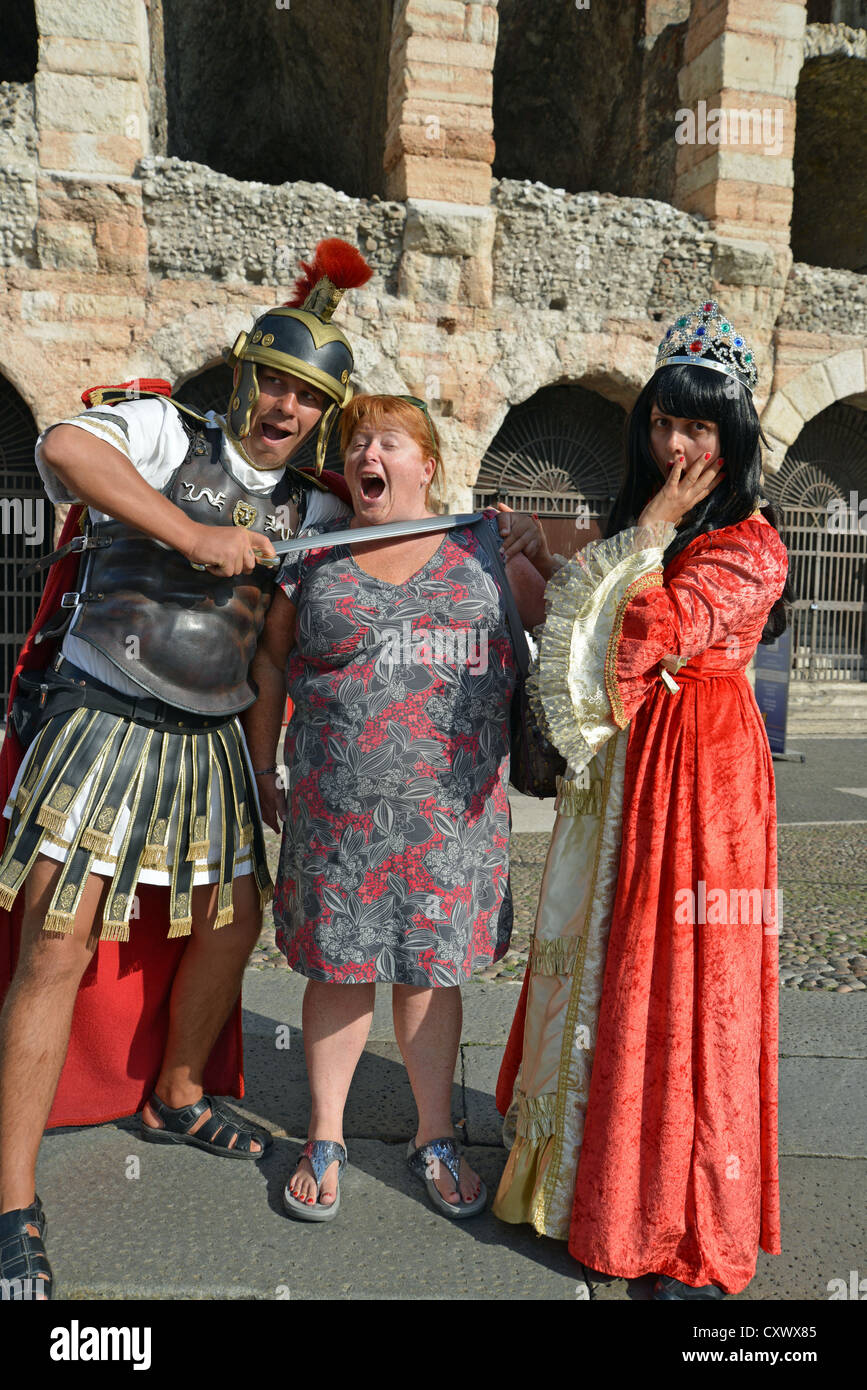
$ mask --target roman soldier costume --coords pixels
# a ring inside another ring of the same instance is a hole
[[[256,699],[247,673],[274,589],[275,570],[265,564],[228,579],[191,564],[181,553],[116,519],[74,506],[54,554],[37,564],[51,567],[45,596],[14,676],[0,774],[8,831],[0,865],[0,916],[10,925],[0,957],[0,998],[11,980],[18,948],[13,912],[21,888],[39,854],[63,863],[43,926],[53,932],[71,932],[85,883],[92,872],[111,879],[99,928],[102,945],[79,991],[70,1047],[48,1125],[90,1123],[136,1112],[152,1090],[164,1045],[172,980],[192,925],[191,892],[196,883],[218,883],[216,928],[232,922],[232,879],[252,871],[263,904],[272,894],[252,768],[236,715]],[[85,391],[86,413],[70,422],[114,445],[173,505],[200,524],[246,528],[285,539],[316,516],[333,514],[349,498],[341,477],[322,471],[328,436],[340,409],[351,396],[352,349],[331,318],[346,288],[364,284],[372,272],[355,249],[337,240],[321,242],[290,303],[264,313],[226,355],[235,372],[226,417],[197,415],[169,398],[164,382],[140,382]],[[329,400],[318,427],[315,468],[258,468],[242,451],[259,393],[259,366],[298,376]],[[243,1095],[238,1008],[213,1052],[206,1084],[219,1093]],[[69,500],[39,454],[37,458],[53,501]],[[169,887],[168,936],[143,919],[165,916],[165,898],[155,887]]]

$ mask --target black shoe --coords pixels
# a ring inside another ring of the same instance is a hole
[[[670,1276],[660,1276],[656,1281],[652,1297],[653,1301],[682,1301],[705,1300],[720,1300],[726,1296],[723,1290],[713,1284],[702,1286],[690,1286]]]
[[[53,1276],[47,1257],[43,1240],[46,1228],[45,1214],[37,1194],[32,1206],[0,1214],[0,1301],[44,1301],[53,1298]],[[35,1226],[39,1233],[37,1237],[27,1230],[28,1226]]]

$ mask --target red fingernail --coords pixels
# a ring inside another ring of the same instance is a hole
[[[705,461],[706,461],[710,460],[711,456],[710,452],[706,453],[704,457]]]

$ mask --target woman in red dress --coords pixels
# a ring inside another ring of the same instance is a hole
[[[776,834],[773,770],[764,724],[744,672],[760,640],[772,640],[784,629],[787,554],[766,503],[760,511],[761,430],[750,395],[757,377],[750,349],[712,301],[678,319],[661,344],[655,373],[630,414],[627,473],[604,539],[560,567],[540,539],[532,558],[550,582],[538,673],[540,713],[569,765],[543,881],[530,966],[500,1077],[497,1101],[516,1137],[493,1210],[506,1221],[530,1221],[542,1233],[568,1239],[570,1252],[587,1267],[628,1278],[654,1273],[656,1300],[715,1298],[742,1290],[754,1273],[758,1248],[780,1252],[777,1153],[777,987]]]

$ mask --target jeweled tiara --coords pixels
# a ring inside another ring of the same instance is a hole
[[[687,364],[705,367],[721,372],[739,381],[752,392],[757,383],[758,374],[753,351],[727,318],[720,311],[716,301],[707,300],[698,308],[680,316],[668,330],[658,349],[656,361],[656,368],[676,364]]]

